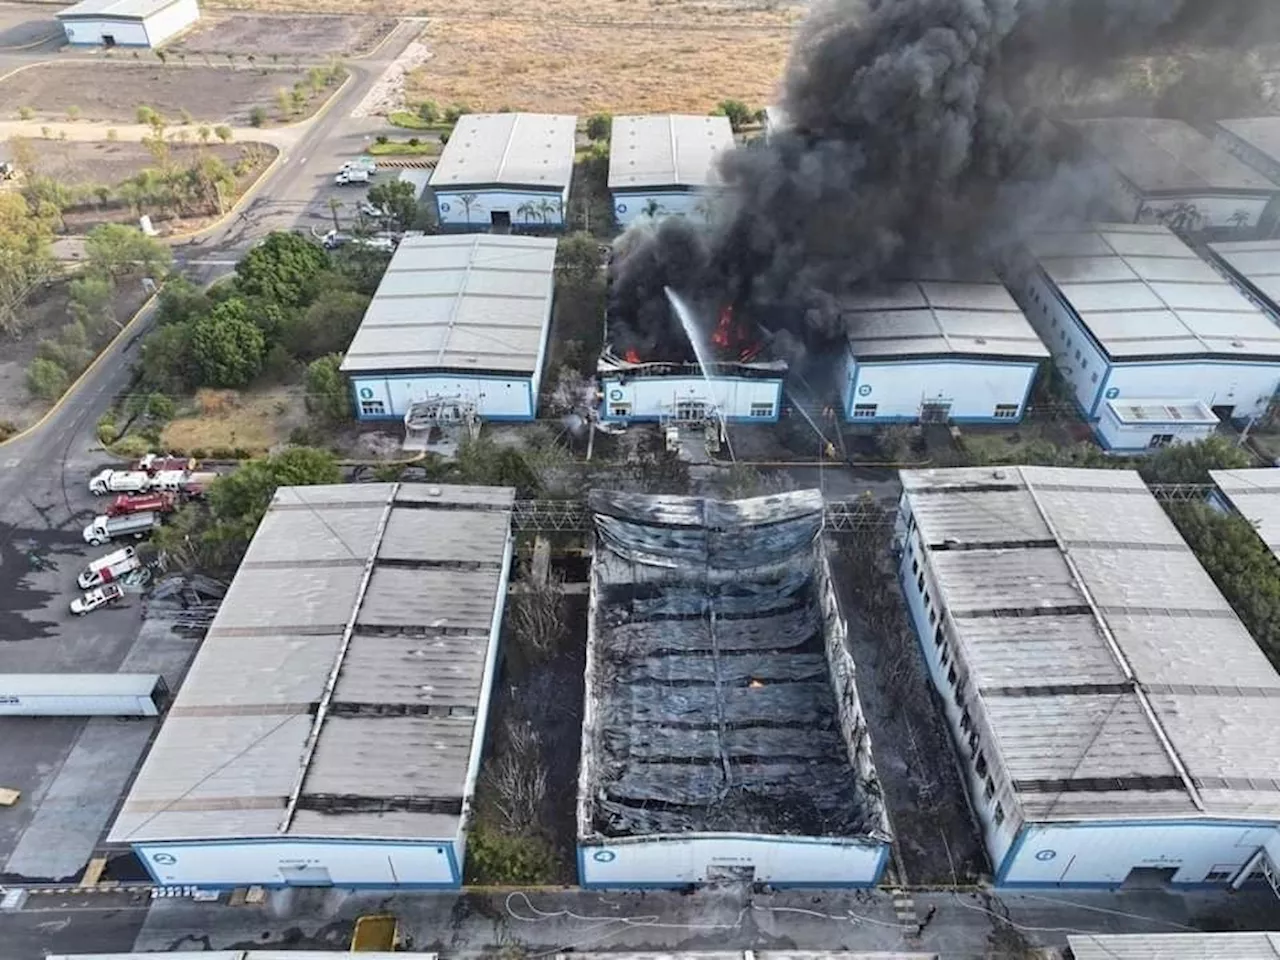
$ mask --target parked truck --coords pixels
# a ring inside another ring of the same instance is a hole
[[[146,536],[160,524],[160,516],[152,511],[113,517],[105,515],[97,516],[90,525],[86,526],[83,531],[83,539],[89,544],[100,545],[115,539],[130,537],[140,539]]]
[[[161,675],[145,674],[121,674],[18,673],[14,674],[0,674],[0,716],[111,716],[132,717],[157,716],[167,700],[168,689]]]
[[[86,590],[112,582],[139,568],[141,564],[133,547],[125,547],[91,561],[79,575],[77,581],[79,588]]]
[[[143,512],[153,512],[161,514],[171,513],[177,506],[176,493],[159,491],[140,494],[122,494],[117,496],[107,511],[107,515],[112,517]]]
[[[71,600],[70,609],[73,614],[83,616],[96,610],[114,603],[118,602],[124,598],[123,588],[117,583],[109,583],[85,592],[82,596]]]
[[[182,495],[193,496],[200,496],[217,474],[212,472],[194,472],[181,470],[159,472],[151,478],[151,489],[158,491],[165,491]]]
[[[149,489],[151,485],[151,477],[144,471],[123,471],[107,469],[100,472],[89,481],[90,492],[95,495],[104,495],[108,493],[130,493],[143,492]]]
[[[131,466],[131,470],[142,471],[152,475],[162,471],[180,470],[185,471],[196,469],[197,462],[191,458],[164,454],[148,453],[134,462]]]

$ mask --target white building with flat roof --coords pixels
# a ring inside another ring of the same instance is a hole
[[[1000,886],[1113,887],[1143,875],[1181,884],[1230,884],[1244,880],[1280,841],[1280,742],[1272,735],[1280,721],[1280,679],[1135,471],[1016,467],[903,471],[897,531],[901,583],[929,670],[957,744],[975,809]]]
[[[1106,400],[1101,409],[1101,415],[1096,425],[1096,435],[1102,446],[1111,453],[1142,453],[1172,445],[1203,440],[1214,433],[1220,421],[1204,403],[1198,400],[1150,400],[1134,398]]]
[[[436,402],[463,406],[488,420],[533,420],[535,414],[552,312],[556,239],[539,237],[480,235],[438,235],[405,238],[397,249],[340,366],[351,382],[357,416],[361,420],[402,419],[414,404]]]
[[[1271,116],[1219,120],[1214,125],[1214,140],[1218,145],[1272,182],[1280,183],[1280,117]],[[1264,228],[1274,227],[1274,219],[1269,223],[1263,223]]]
[[[1017,271],[1022,304],[1087,420],[1097,423],[1107,400],[1199,400],[1222,421],[1247,419],[1265,411],[1280,382],[1280,327],[1228,279],[1164,226],[1103,223],[1084,228],[1039,234],[1028,242],[1031,259]]]
[[[565,223],[576,148],[576,116],[527,113],[466,114],[457,121],[431,177],[431,186],[436,198],[438,221],[443,229],[465,230],[560,229]]]
[[[1251,524],[1260,538],[1280,562],[1280,468],[1269,467],[1248,469],[1210,471],[1211,479],[1233,509]]]
[[[845,418],[854,423],[916,422],[1009,423],[1021,420],[1041,362],[1050,354],[1008,291],[993,274],[959,281],[942,273],[924,273],[918,278],[875,291],[863,291],[846,296],[841,303],[849,332],[843,363],[841,390]]]
[[[716,186],[718,159],[734,147],[733,132],[728,117],[669,114],[617,116],[612,120],[608,184],[618,225],[626,227],[638,217],[693,216],[706,220],[709,212],[705,193]]]
[[[1164,223],[1180,230],[1230,232],[1251,231],[1270,215],[1280,194],[1280,185],[1245,163],[1221,145],[1184,121],[1158,118],[1112,117],[1073,121],[1066,125],[1090,153],[1104,162],[1109,175],[1107,199],[1117,218],[1127,222]]]
[[[57,13],[57,18],[62,25],[68,44],[80,46],[119,46],[156,47],[198,21],[200,16],[197,0],[80,0],[82,1]]]
[[[1208,244],[1211,257],[1236,283],[1274,318],[1280,319],[1280,239],[1252,241],[1231,241]]]
[[[231,886],[457,887],[461,884],[467,827],[480,762],[513,547],[509,521],[515,492],[511,488],[386,483],[278,488],[161,729],[111,826],[108,843],[130,846],[157,885]]]

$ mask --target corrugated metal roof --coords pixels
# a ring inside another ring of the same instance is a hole
[[[1280,560],[1280,468],[1260,468],[1254,469],[1210,471],[1212,480],[1240,514],[1254,526],[1259,536],[1276,557]]]
[[[1280,240],[1271,240],[1210,243],[1210,249],[1220,262],[1271,309],[1280,315]]]
[[[475,732],[493,621],[508,573],[507,534],[513,489],[368,483],[279,489],[109,835],[113,842],[289,835],[449,838],[456,833]],[[303,774],[292,822],[285,826],[286,812]],[[305,770],[307,742],[314,735],[316,745]],[[327,711],[317,730],[317,706],[324,701]]]
[[[735,145],[732,130],[728,117],[672,114],[615,116],[612,120],[608,184],[609,190],[648,187],[702,187],[714,182],[719,157]]]
[[[1272,116],[1263,117],[1241,118],[1216,121],[1216,125],[1241,141],[1280,164],[1280,117]]]
[[[525,375],[536,374],[551,317],[557,240],[549,238],[481,234],[407,237],[397,249],[345,355],[340,369],[350,373],[396,370],[437,370],[468,373],[492,371]]]
[[[1076,960],[1280,960],[1280,934],[1264,932],[1221,933],[1115,934],[1072,934],[1066,938]]]
[[[852,329],[848,341],[854,357],[861,359],[949,354],[979,357],[1038,359],[1050,354],[1006,289],[997,280],[969,282],[950,280],[916,279],[881,289],[857,291],[842,297],[841,307]]]
[[[80,0],[82,1],[55,14],[60,19],[83,18],[91,17],[137,20],[152,16],[175,4],[179,0]]]
[[[1266,194],[1280,191],[1280,187],[1265,178],[1190,125],[1178,120],[1151,118],[1115,117],[1075,121],[1069,124],[1092,148],[1140,191],[1148,193],[1184,193],[1226,191],[1246,191]]]
[[[1043,233],[1032,238],[1027,246],[1051,282],[1101,347],[1114,359],[1159,356],[1211,356],[1280,358],[1280,328],[1224,275],[1215,270],[1163,225],[1097,224],[1083,230]]]
[[[565,188],[571,181],[576,145],[576,116],[529,113],[465,114],[457,122],[431,178],[432,188],[455,191],[471,186],[495,185],[512,187]]]
[[[1183,423],[1216,425],[1219,421],[1206,404],[1197,399],[1172,400],[1135,398],[1107,400],[1106,405],[1119,422],[1130,425]]]
[[[1209,815],[1280,817],[1280,747],[1257,746],[1280,721],[1280,679],[1135,471],[1013,467],[901,472],[906,499],[929,550],[928,562],[956,641],[956,669],[966,677],[996,742],[992,748],[1013,780],[1018,802],[1026,819],[1195,815],[1199,810],[1172,757],[1179,757]]]

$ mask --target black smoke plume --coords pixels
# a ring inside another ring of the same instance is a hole
[[[725,154],[719,170],[724,186],[707,226],[673,218],[639,225],[620,238],[610,270],[610,339],[618,354],[633,351],[646,359],[688,359],[688,347],[662,292],[667,284],[695,303],[709,325],[726,302],[776,335],[775,352],[796,355],[842,337],[846,323],[839,306],[841,294],[855,287],[910,276],[913,264],[988,261],[1028,232],[1089,214],[1098,180],[1086,166],[1061,152],[1053,123],[1055,79],[1068,70],[1083,75],[1110,60],[1192,44],[1235,44],[1240,36],[1257,43],[1260,30],[1275,37],[1280,0],[819,0],[798,30],[785,74],[781,105],[789,124],[766,140]]]

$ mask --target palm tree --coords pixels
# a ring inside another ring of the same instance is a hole
[[[1248,223],[1250,218],[1248,211],[1244,209],[1237,209],[1232,213],[1228,219],[1228,223],[1232,226],[1238,229],[1245,227]]]
[[[544,224],[549,223],[551,216],[559,213],[559,204],[558,200],[554,202],[546,198],[538,200],[537,209]]]
[[[532,202],[526,202],[517,207],[516,211],[517,217],[521,218],[527,223],[532,221],[534,217],[540,213]]]
[[[654,218],[666,212],[665,208],[654,198],[650,198],[646,203],[642,209],[642,213],[650,218]]]
[[[467,193],[459,196],[459,201],[463,204],[466,217],[467,224],[471,225],[471,209],[479,197],[475,194]]]
[[[333,219],[335,232],[340,230],[340,224],[338,216],[338,212],[343,206],[342,201],[335,197],[330,197],[328,203]]]

